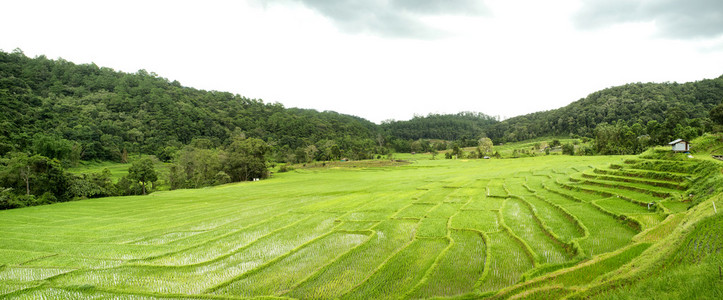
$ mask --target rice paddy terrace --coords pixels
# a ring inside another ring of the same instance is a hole
[[[407,166],[380,168],[348,168],[301,170],[276,175],[269,180],[194,190],[159,192],[143,197],[102,198],[0,212],[0,294],[10,299],[104,298],[129,299],[284,297],[306,299],[331,299],[423,298],[461,296],[507,298],[511,297],[556,298],[578,295],[607,282],[620,269],[662,241],[684,220],[690,184],[698,179],[693,162],[663,161],[630,157],[574,157],[550,156],[512,160],[422,161]]]

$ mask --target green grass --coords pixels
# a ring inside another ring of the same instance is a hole
[[[573,294],[586,284],[599,282],[621,266],[635,259],[649,244],[661,242],[682,226],[686,209],[668,199],[656,199],[680,213],[668,216],[660,211],[650,211],[626,198],[655,197],[649,193],[620,188],[632,184],[655,192],[656,186],[619,180],[605,180],[611,187],[569,181],[592,168],[607,170],[611,164],[623,165],[633,179],[648,171],[659,181],[663,176],[641,168],[672,168],[671,163],[653,164],[639,158],[628,165],[621,161],[631,157],[589,157],[554,155],[515,159],[467,160],[430,160],[415,154],[415,163],[391,166],[371,162],[296,169],[259,182],[246,182],[193,190],[162,191],[146,196],[100,198],[4,211],[0,213],[0,298],[141,298],[287,297],[303,299],[337,299],[464,297],[492,296],[501,289],[509,289],[531,297],[556,297]],[[520,280],[535,281],[553,275],[551,283],[528,286]],[[694,253],[712,243],[691,241]],[[623,219],[638,220],[643,228],[637,228]],[[621,172],[610,176],[627,177]],[[565,184],[581,189],[566,189]]]
[[[527,196],[523,199],[533,206],[541,220],[548,228],[564,242],[568,242],[576,238],[580,238],[584,236],[584,229],[575,221],[574,217],[559,206],[557,206],[543,200],[537,196]]]
[[[281,294],[288,291],[291,287],[311,274],[317,269],[329,263],[350,249],[360,244],[370,237],[365,234],[341,233],[336,232],[320,239],[296,252],[257,271],[234,281],[227,286],[214,292],[218,294],[248,297]]]
[[[502,211],[505,223],[516,235],[526,241],[535,241],[528,244],[540,259],[540,263],[547,263],[554,264],[563,263],[572,257],[564,250],[561,242],[553,238],[541,225],[536,219],[531,210],[523,200],[511,198],[506,201]]]
[[[81,162],[78,166],[72,167],[67,169],[68,172],[75,174],[83,174],[98,173],[102,173],[104,169],[108,169],[110,171],[113,182],[117,182],[121,177],[126,176],[131,165],[130,163],[126,163],[104,162]]]
[[[497,213],[493,211],[487,210],[477,211],[479,210],[462,210],[452,218],[451,227],[457,229],[470,229],[482,232],[495,232],[500,230],[499,222],[497,217]]]
[[[421,221],[417,234],[420,237],[445,237],[447,234],[447,225],[448,219],[426,218]]]
[[[481,278],[484,270],[486,246],[483,238],[478,232],[463,230],[455,230],[451,232],[451,237],[454,242],[448,251],[444,253],[442,258],[432,271],[429,276],[411,295],[414,298],[422,298],[458,295],[473,292],[478,279]]]
[[[82,161],[76,166],[68,168],[67,171],[74,174],[81,175],[79,174],[102,173],[106,168],[111,172],[111,180],[116,183],[121,177],[128,175],[128,170],[134,160],[140,159],[140,157],[131,157],[129,163],[110,162]],[[158,172],[162,175],[158,177],[164,180],[169,171],[170,164],[161,162],[156,162],[154,166],[157,172]]]
[[[389,220],[381,223],[373,229],[375,233],[368,241],[339,258],[332,264],[321,269],[305,280],[300,283],[286,295],[306,299],[336,298],[343,295],[372,275],[374,271],[395,253],[413,240],[417,222],[410,220]]]
[[[420,239],[415,241],[395,255],[365,281],[350,292],[341,297],[341,299],[396,299],[403,296],[414,287],[432,265],[437,256],[449,245],[447,239]]]
[[[489,263],[484,266],[489,268],[482,279],[480,288],[482,292],[494,291],[501,288],[514,284],[521,280],[521,275],[533,268],[533,262],[524,249],[507,231],[499,231],[488,234],[490,240],[487,245],[490,249]]]
[[[663,273],[652,276],[636,282],[630,286],[626,286],[615,289],[609,292],[598,296],[597,299],[639,299],[650,298],[652,294],[657,299],[723,299],[723,280],[719,275],[721,263],[723,256],[707,258],[699,264],[687,265],[670,269]]]

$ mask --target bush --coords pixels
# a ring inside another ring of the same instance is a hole
[[[575,149],[574,145],[569,143],[567,143],[562,146],[562,153],[568,155],[574,155]]]
[[[117,182],[116,187],[120,195],[126,196],[129,195],[140,195],[143,193],[143,189],[139,182],[129,179],[126,175]]]
[[[215,184],[225,184],[231,182],[231,178],[227,173],[223,171],[219,171],[215,176]]]
[[[591,156],[595,155],[594,149],[593,148],[588,146],[584,146],[578,150],[578,154],[580,155]]]

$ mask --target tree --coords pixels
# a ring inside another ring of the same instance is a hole
[[[137,182],[140,182],[142,186],[142,194],[145,195],[147,194],[146,190],[146,183],[150,182],[152,183],[158,180],[158,175],[154,168],[153,161],[147,157],[135,162],[131,166],[128,171],[128,178]]]
[[[22,195],[22,205],[34,205],[69,200],[70,195],[69,191],[70,183],[69,177],[64,171],[60,162],[56,159],[52,159],[39,155],[29,156],[23,153],[10,153],[8,159],[0,160],[0,189],[5,188],[12,188],[12,192],[16,195]]]
[[[453,147],[452,154],[453,156],[458,158],[462,158],[462,152],[459,146],[455,145]]]
[[[710,117],[715,123],[719,125],[723,125],[723,102],[719,104],[710,111]]]
[[[266,154],[270,151],[270,147],[262,140],[255,138],[250,138],[244,139],[240,138],[236,138],[227,149],[227,156],[224,164],[225,170],[233,182],[250,180],[254,178],[265,178],[268,174],[268,170],[266,166]],[[302,153],[307,154],[300,148]]]
[[[483,154],[488,154],[492,152],[493,150],[493,143],[491,139],[486,137],[479,139],[479,147]]]
[[[567,143],[562,145],[562,154],[570,155],[574,155],[575,146],[573,144]]]
[[[412,142],[410,146],[411,148],[411,152],[416,153],[421,153],[423,150],[421,140],[417,140],[417,141]]]

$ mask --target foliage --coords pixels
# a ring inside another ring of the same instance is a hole
[[[205,149],[188,146],[181,149],[170,168],[169,179],[171,189],[186,188],[195,188],[232,182],[247,181],[257,178],[267,178],[269,174],[267,166],[267,158],[270,148],[264,141],[256,138],[245,138],[239,136],[234,139],[232,143],[224,149],[213,148]]]
[[[5,190],[4,194],[5,202],[15,204],[6,206],[5,208],[42,204],[69,200],[73,197],[70,190],[71,184],[71,180],[64,171],[59,161],[38,155],[29,156],[23,153],[16,153],[9,154],[9,158],[0,160],[0,187]]]
[[[573,144],[567,143],[563,145],[562,146],[562,154],[569,155],[574,155],[575,153],[575,147]]]
[[[129,169],[127,178],[133,182],[140,182],[142,186],[142,194],[146,196],[146,187],[147,183],[152,183],[158,180],[158,175],[155,170],[153,161],[147,157],[133,163]]]
[[[266,156],[270,149],[268,145],[262,140],[254,138],[243,139],[237,138],[227,147],[226,154],[226,158],[224,162],[224,167],[232,182],[247,181],[256,178],[265,178],[269,175],[266,166]],[[314,155],[311,150],[309,156]],[[310,147],[316,149],[312,144]]]
[[[306,109],[286,108],[277,103],[268,103],[224,92],[198,90],[181,86],[177,81],[171,81],[143,70],[133,73],[125,73],[93,64],[77,65],[62,59],[50,60],[43,56],[29,58],[20,52],[6,53],[0,52],[0,155],[13,151],[24,151],[74,163],[80,160],[122,161],[128,152],[157,155],[162,161],[169,161],[179,149],[197,139],[204,139],[214,147],[228,146],[239,133],[268,142],[276,156],[282,158],[313,145],[321,151],[314,159],[337,159],[343,156],[362,159],[383,151],[376,140],[379,129],[375,124],[360,118],[328,111],[321,112]]]
[[[479,139],[479,145],[480,153],[486,155],[492,153],[494,149],[492,140],[486,137]]]
[[[721,102],[721,103],[714,107],[710,112],[710,119],[719,125],[723,125],[723,102]]]
[[[719,104],[723,96],[723,76],[717,78],[685,83],[632,83],[595,92],[562,108],[515,117],[493,125],[485,131],[486,135],[493,139],[496,143],[518,141],[553,135],[575,135],[593,138],[595,129],[601,123],[613,124],[619,121],[631,128],[638,124],[643,127],[641,133],[651,136],[651,144],[656,145],[664,144],[676,138],[685,138],[689,139],[711,129],[709,114],[712,108]]]
[[[99,173],[92,173],[76,175],[72,177],[70,188],[70,193],[76,197],[85,198],[91,198],[104,197],[118,195],[115,184],[112,179],[112,175],[109,169],[105,168]]]
[[[430,139],[438,139],[451,141],[458,140],[463,138],[476,140],[484,136],[485,129],[490,125],[498,122],[495,118],[481,113],[467,112],[460,112],[460,113],[448,115],[434,114],[430,114],[426,116],[416,116],[412,119],[407,121],[386,121],[382,123],[381,128],[389,135],[395,138],[407,140]]]
[[[43,56],[28,58],[20,50],[10,53],[0,52],[0,149],[0,155],[13,151],[22,151],[58,159],[66,165],[75,165],[81,160],[126,161],[129,154],[151,154],[168,163],[185,145],[201,148],[227,147],[240,134],[262,140],[270,146],[270,159],[280,162],[301,163],[313,160],[366,159],[385,154],[391,149],[398,152],[425,152],[450,148],[445,141],[453,141],[460,147],[479,146],[479,138],[488,137],[497,144],[548,136],[571,136],[594,137],[598,126],[605,123],[615,125],[621,142],[641,145],[611,149],[602,145],[603,153],[640,153],[640,146],[664,144],[675,138],[690,139],[712,129],[713,119],[719,120],[720,100],[723,96],[723,77],[682,84],[674,83],[635,83],[596,92],[563,108],[516,117],[501,122],[482,113],[465,112],[449,115],[416,116],[408,121],[386,121],[379,126],[361,118],[336,113],[284,107],[277,103],[268,104],[261,101],[223,92],[195,90],[143,70],[131,74],[93,65],[77,65],[62,59],[50,60]],[[205,141],[203,147],[193,141]]]

